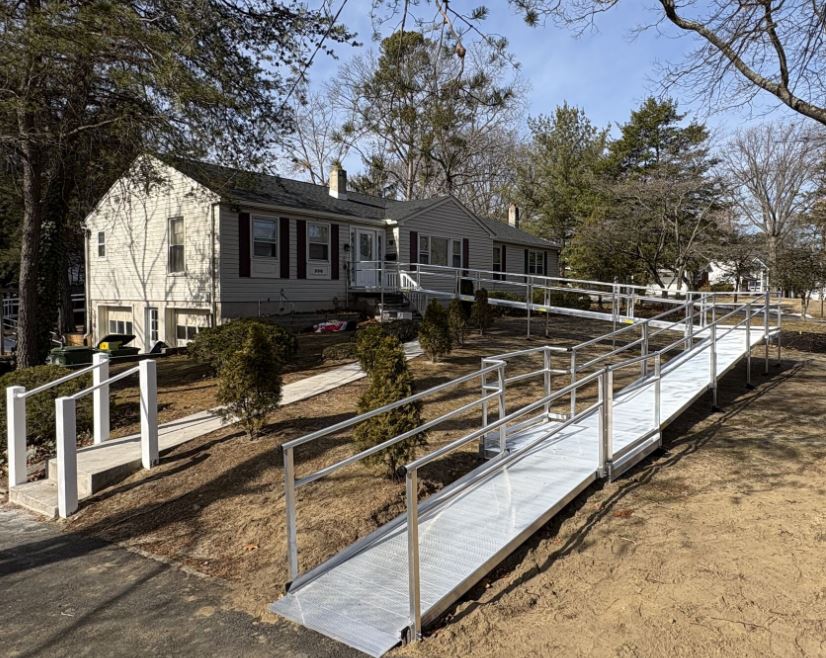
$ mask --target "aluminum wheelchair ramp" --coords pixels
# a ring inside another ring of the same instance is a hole
[[[292,450],[298,445],[365,419],[365,415],[285,444],[285,467],[292,571],[296,576],[285,597],[271,605],[269,610],[375,657],[383,654],[401,642],[416,639],[422,627],[434,621],[477,582],[595,480],[618,475],[661,445],[661,430],[716,384],[716,380],[749,354],[752,346],[769,339],[768,312],[764,332],[728,324],[717,334],[716,322],[701,324],[661,352],[683,344],[686,350],[661,365],[661,353],[655,353],[656,367],[613,395],[609,368],[577,378],[568,385],[445,446],[407,465],[407,512],[305,574],[298,576],[293,483],[303,485],[363,456],[364,452],[309,476],[295,479]],[[472,441],[481,441],[491,459],[419,504],[416,473],[422,465]],[[507,381],[502,360],[479,371],[482,376],[482,401],[503,393]],[[597,402],[575,412],[575,390],[596,383],[599,391]],[[548,404],[570,394],[573,412],[559,418],[550,413]],[[499,368],[499,391],[485,396],[485,379],[494,368]],[[614,368],[651,359],[646,353]],[[448,386],[449,382],[407,399],[411,400]],[[755,314],[748,304],[747,327]],[[367,414],[377,414],[391,409],[392,404]],[[447,416],[421,425],[424,430]],[[546,365],[546,388],[552,369]],[[469,381],[471,374],[452,381]]]

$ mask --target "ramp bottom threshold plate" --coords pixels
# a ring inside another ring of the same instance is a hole
[[[467,483],[461,492],[420,515],[419,532],[422,624],[426,626],[596,479],[599,466],[598,419],[596,411],[531,449],[524,457],[500,469],[466,476]],[[331,560],[316,571],[317,575],[292,587],[287,595],[270,606],[271,611],[375,657],[383,654],[401,642],[409,623],[407,525],[397,519],[372,535],[351,557]],[[654,383],[644,380],[619,392],[614,398],[612,446],[615,452],[635,442],[640,443],[616,463],[620,470],[627,470],[660,444],[659,428],[654,428]],[[664,366],[661,387],[661,428],[709,389],[709,352],[705,350],[683,354]],[[746,353],[745,331],[733,331],[717,342],[717,372],[724,374]],[[507,437],[511,450],[559,423],[548,420]],[[763,338],[755,331],[752,335],[754,345]]]

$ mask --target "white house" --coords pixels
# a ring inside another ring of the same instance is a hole
[[[185,345],[200,329],[236,317],[345,307],[359,291],[368,291],[377,284],[375,261],[397,261],[509,272],[556,275],[558,271],[558,246],[520,230],[518,210],[512,207],[508,223],[477,217],[452,196],[401,202],[348,191],[344,170],[333,171],[329,187],[187,160],[162,161],[145,155],[111,188],[86,219],[86,288],[89,330],[96,340],[108,333],[135,333],[137,345],[149,350],[159,339],[170,345]],[[151,170],[151,181],[135,172]]]

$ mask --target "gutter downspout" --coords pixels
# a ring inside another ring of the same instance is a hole
[[[92,316],[90,288],[90,263],[89,252],[90,238],[91,232],[89,228],[84,228],[84,288],[85,298],[84,302],[85,306],[84,320],[85,328],[85,335],[90,336],[92,332]]]
[[[214,202],[211,206],[211,266],[211,307],[212,323],[213,327],[218,326],[217,305],[217,277],[220,270],[216,262],[216,208],[218,208],[220,218],[220,202]]]

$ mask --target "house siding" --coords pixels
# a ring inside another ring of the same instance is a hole
[[[212,276],[214,255],[218,252],[217,234],[213,230],[213,207],[217,200],[212,193],[174,169],[157,163],[158,170],[166,180],[147,191],[129,183],[128,177],[124,177],[111,188],[85,221],[89,234],[87,272],[90,316],[90,332],[96,341],[108,332],[107,310],[116,307],[131,309],[135,347],[146,347],[146,308],[159,308],[159,338],[170,344],[175,345],[174,330],[166,320],[170,308],[200,310],[211,314],[219,286]],[[184,252],[185,272],[172,274],[168,272],[168,220],[173,217],[184,217]],[[106,236],[106,257],[98,257],[97,236],[101,230]]]
[[[287,313],[292,310],[303,311],[330,309],[345,306],[347,293],[345,244],[349,244],[350,224],[289,213],[282,213],[244,208],[241,212],[287,220],[289,228],[289,278],[282,278],[280,264],[267,276],[256,276],[254,265],[252,277],[239,276],[240,248],[238,221],[239,211],[222,204],[220,212],[221,253],[220,258],[220,316],[222,320],[257,315],[260,311],[262,315]],[[333,279],[331,270],[334,259],[332,257],[325,278],[312,278],[312,264],[307,262],[307,278],[298,278],[302,263],[306,262],[306,253],[299,254],[298,226],[310,221],[339,225],[338,261],[339,265],[339,279]],[[286,300],[282,301],[281,296],[282,290]]]
[[[410,247],[410,232],[414,232],[419,236],[426,235],[450,238],[461,242],[463,238],[468,240],[468,251],[469,261],[466,265],[471,269],[491,270],[492,264],[492,251],[493,241],[491,235],[455,201],[451,199],[410,219],[401,222],[397,237],[399,258],[402,263],[409,261]],[[421,282],[423,287],[445,291],[455,291],[455,280],[424,277]]]

